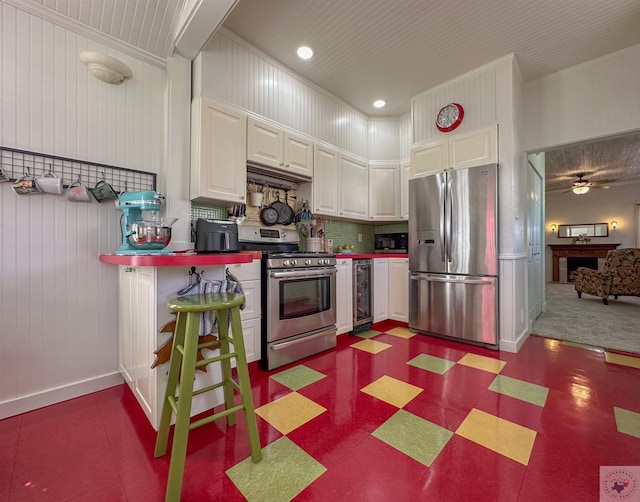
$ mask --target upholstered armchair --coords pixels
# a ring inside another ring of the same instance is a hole
[[[603,269],[599,271],[583,267],[577,268],[577,276],[574,283],[579,299],[583,293],[601,297],[604,304],[608,306],[608,297],[613,295],[616,300],[621,295],[640,296],[640,248],[625,248],[608,251]]]

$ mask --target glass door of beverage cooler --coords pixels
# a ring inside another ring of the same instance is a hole
[[[354,258],[353,263],[353,317],[353,326],[355,332],[366,329],[370,326],[373,316],[373,282],[372,259],[359,260]]]

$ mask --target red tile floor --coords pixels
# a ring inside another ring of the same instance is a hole
[[[531,335],[517,355],[420,335],[413,335],[396,323],[382,323],[362,336],[340,336],[337,348],[268,373],[252,365],[251,374],[264,460],[258,464],[251,464],[243,419],[228,430],[223,420],[198,428],[190,433],[183,489],[183,501],[289,500],[304,501],[427,501],[598,501],[600,490],[599,466],[640,466],[640,357],[605,358],[604,352]],[[163,501],[170,456],[153,459],[155,433],[126,384],[0,421],[0,501]],[[640,500],[638,493],[624,500]]]

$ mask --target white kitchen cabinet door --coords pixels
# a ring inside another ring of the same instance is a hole
[[[449,152],[448,141],[445,137],[425,144],[417,144],[411,147],[410,154],[410,159],[411,179],[441,171],[449,166]]]
[[[497,163],[498,159],[497,130],[497,125],[494,125],[466,133],[458,134],[449,137],[449,158],[450,166],[456,169],[461,168],[466,168],[488,164]]]
[[[375,258],[373,270],[373,322],[380,322],[389,318],[389,260],[385,258]]]
[[[247,160],[278,169],[282,171],[296,174],[311,178],[313,174],[313,167],[314,145],[313,141],[296,134],[286,131],[279,127],[250,117],[247,123]]]
[[[314,214],[326,216],[338,216],[338,160],[339,156],[338,151],[332,148],[316,144],[314,148],[314,170],[312,211]]]
[[[314,157],[314,145],[313,141],[298,135],[285,131],[283,141],[283,159],[284,167],[286,171],[309,177],[313,177]]]
[[[136,300],[136,286],[135,269],[127,266],[119,266],[119,308],[118,313],[119,317],[118,321],[119,337],[119,366],[120,372],[133,392],[134,358],[134,339],[133,335],[135,327],[135,310],[132,306]]]
[[[156,319],[156,267],[137,267],[134,272],[136,283],[136,297],[133,312],[135,319],[135,331],[133,332],[134,346],[133,392],[149,420],[153,423],[157,420],[156,411],[158,400],[156,388],[157,384],[155,370],[150,368],[155,358],[154,352],[157,348],[156,344],[158,331]]]
[[[408,322],[408,299],[409,292],[408,280],[409,275],[408,270],[408,258],[389,258],[389,285],[388,292],[389,318],[397,321]]]
[[[244,203],[246,199],[247,120],[245,115],[241,112],[222,105],[204,97],[199,97],[192,102],[192,145],[190,195],[192,201],[201,203],[220,202]]]
[[[410,169],[410,165],[409,161],[401,161],[400,166],[400,180],[401,204],[400,219],[404,220],[408,220],[409,216],[409,189]]]
[[[380,164],[371,162],[369,166],[369,216],[370,220],[379,221],[395,221],[399,219],[400,213],[400,168],[398,164]]]
[[[338,335],[352,331],[353,327],[353,304],[352,265],[352,259],[337,259],[336,268],[337,268],[336,281],[336,326]]]
[[[257,361],[261,356],[261,263],[258,258],[249,263],[235,264],[228,267],[230,271],[241,283],[245,297],[245,306],[241,313],[243,332],[243,337],[245,344],[246,354],[248,362]]]
[[[282,129],[267,123],[255,119],[250,117],[247,121],[247,160],[280,169],[284,167],[283,156],[284,132]]]
[[[344,217],[359,219],[368,219],[368,204],[369,194],[368,190],[369,172],[368,165],[366,161],[347,155],[342,154],[339,156],[338,179],[338,215]]]

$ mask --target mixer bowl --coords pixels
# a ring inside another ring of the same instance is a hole
[[[130,245],[137,249],[144,250],[160,250],[165,248],[169,243],[171,239],[171,227],[161,221],[139,221],[128,224],[128,233],[127,238]]]

